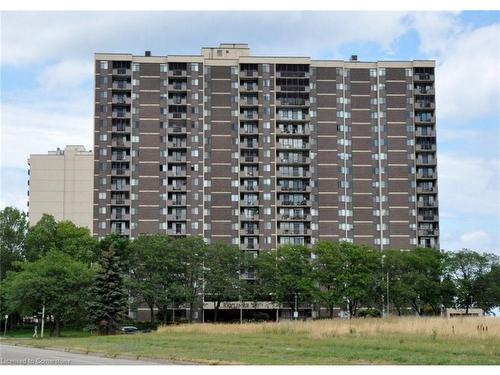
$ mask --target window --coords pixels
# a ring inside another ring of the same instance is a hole
[[[132,71],[134,72],[138,72],[140,69],[140,64],[138,63],[133,63],[132,66]],[[162,65],[166,65],[164,64],[160,64],[160,73],[162,70]]]
[[[237,75],[238,73],[238,68],[233,66],[232,68],[231,66],[231,74],[233,75]]]
[[[107,85],[108,81],[108,77],[104,76],[102,76],[101,75],[100,80],[101,85]]]
[[[385,68],[380,68],[378,74],[379,72],[379,76],[385,76],[386,70]]]
[[[192,79],[191,82],[192,86],[198,86],[198,79]]]
[[[103,193],[99,193],[99,199],[102,200],[106,199],[106,194],[104,191]]]
[[[107,134],[101,134],[99,137],[100,141],[107,141]]]
[[[264,209],[264,214],[267,215],[271,215],[271,208],[269,207],[265,208]]]
[[[106,212],[106,207],[99,207],[99,213],[101,214],[105,214]]]
[[[377,72],[376,69],[370,69],[370,77],[375,77],[377,76]]]
[[[263,64],[263,70],[265,73],[269,73],[270,71],[270,65],[268,64]]]
[[[100,68],[103,69],[108,69],[108,62],[106,61],[100,61]]]
[[[270,80],[268,79],[264,80],[263,83],[264,87],[270,87]]]
[[[191,66],[191,70],[197,72],[199,71],[199,64],[197,63],[192,63]]]
[[[99,228],[102,229],[106,229],[106,222],[100,222],[99,224]]]

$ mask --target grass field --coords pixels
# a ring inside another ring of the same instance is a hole
[[[47,338],[43,339],[7,339],[2,341],[40,347],[68,348],[92,352],[101,352],[111,356],[126,355],[141,358],[154,358],[205,363],[248,364],[304,364],[308,365],[327,364],[500,364],[500,318],[456,318],[452,319],[430,318],[390,318],[383,319],[325,320],[321,321],[269,323],[184,325],[162,327],[156,332],[145,334],[108,336]]]

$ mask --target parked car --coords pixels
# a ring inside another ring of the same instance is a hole
[[[140,331],[137,327],[133,326],[124,326],[122,327],[121,328],[121,332],[125,334],[132,334],[139,333]]]

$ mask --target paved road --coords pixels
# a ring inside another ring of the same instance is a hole
[[[33,348],[0,344],[0,364],[3,365],[147,365],[170,364],[166,362],[159,363],[159,362],[114,358],[107,358],[91,355],[73,353],[61,351]]]

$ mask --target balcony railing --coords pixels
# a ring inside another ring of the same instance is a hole
[[[309,206],[311,205],[311,201],[309,200],[293,201],[287,200],[279,200],[278,203],[278,205],[283,206]]]
[[[310,73],[306,71],[277,71],[276,73],[276,77],[279,78],[308,78],[310,77]]]
[[[310,164],[311,160],[309,157],[293,158],[288,158],[278,157],[277,162],[277,163],[284,164]]]
[[[240,203],[243,206],[257,206],[259,205],[259,201],[257,200],[241,200]]]
[[[131,75],[131,69],[123,68],[114,68],[112,72],[113,75]]]
[[[128,184],[112,184],[111,186],[111,190],[114,191],[130,191],[130,185]]]
[[[288,143],[286,144],[281,142],[277,142],[276,147],[280,149],[308,149],[310,148],[310,144],[306,143],[298,144],[299,143],[293,144]]]
[[[433,74],[425,73],[418,73],[414,75],[414,81],[434,81],[434,76]]]
[[[118,81],[114,81],[112,84],[112,88],[115,90],[131,90],[132,85],[128,82]]]

